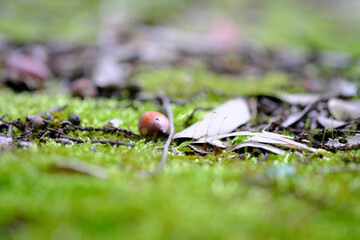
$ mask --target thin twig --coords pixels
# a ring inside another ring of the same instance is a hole
[[[5,114],[1,116],[0,119],[2,122],[4,118],[8,116],[8,114]]]
[[[38,139],[40,140],[52,132],[48,131],[46,131],[45,133],[41,135]]]
[[[76,130],[83,131],[102,131],[108,133],[117,133],[123,136],[130,138],[139,138],[140,136],[136,134],[129,130],[120,128],[111,127],[97,128],[92,127],[74,126],[67,126],[64,128],[64,132],[71,131],[78,131]]]
[[[12,130],[13,126],[14,125],[10,124],[9,123],[7,132],[6,137],[10,138],[12,135]]]
[[[52,114],[50,113],[58,112],[65,109],[68,105],[66,104],[64,105],[62,105],[56,106],[46,111],[38,113],[39,114],[31,115],[27,116],[27,119],[31,119],[33,117],[38,116],[43,117],[47,115],[48,113]]]
[[[32,134],[32,129],[29,124],[29,123],[26,122],[25,125],[22,137],[22,139],[26,141],[30,141]]]
[[[168,138],[164,145],[164,147],[161,160],[160,162],[155,169],[152,175],[156,175],[162,172],[167,162],[167,159],[169,148],[175,134],[174,127],[173,114],[170,106],[170,102],[168,98],[166,97],[161,97],[162,103],[165,110],[170,123],[171,130]]]
[[[91,143],[98,143],[103,144],[118,145],[135,146],[135,144],[126,142],[119,141],[103,140],[90,140]],[[66,135],[62,135],[59,137],[63,138],[68,139],[76,143],[83,143],[90,142],[87,140],[78,138],[70,137]]]

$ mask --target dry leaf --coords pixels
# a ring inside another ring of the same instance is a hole
[[[306,106],[315,102],[321,99],[321,96],[322,95],[309,93],[310,94],[281,94],[279,97],[281,100],[292,105],[295,105]]]
[[[257,135],[245,141],[246,142],[256,142],[270,144],[282,146],[282,147],[295,148],[299,150],[305,150],[309,151],[314,152],[318,151],[315,148],[309,147],[307,145],[300,143],[294,141],[287,138],[281,137],[276,137],[265,134],[263,135]]]
[[[271,152],[277,154],[282,154],[284,151],[279,148],[269,145],[260,143],[258,142],[254,142],[246,141],[232,146],[231,149],[233,151],[243,148],[247,147],[258,148]]]
[[[266,131],[259,133],[256,132],[242,131],[239,132],[235,132],[212,137],[204,137],[194,142],[189,143],[192,144],[209,144],[215,146],[219,148],[225,148],[229,146],[225,143],[220,141],[219,139],[230,138],[228,137],[247,136],[253,136],[249,139],[248,139],[241,143],[231,146],[231,149],[234,150],[245,147],[250,147],[261,148],[271,152],[277,153],[278,154],[284,152],[280,149],[270,145],[276,145],[284,147],[293,148],[300,150],[304,150],[312,152],[316,152],[318,150],[301,143],[291,140],[294,139],[290,136],[267,132]]]
[[[356,134],[355,136],[349,137],[347,139],[348,144],[350,147],[359,145],[360,143],[360,134]]]
[[[318,100],[306,106],[301,112],[289,115],[287,119],[281,124],[284,127],[288,127],[294,124],[299,121],[303,118],[311,111],[316,108],[320,100],[319,98]]]
[[[206,115],[204,119],[192,125],[184,130],[180,132],[175,135],[174,139],[185,138],[195,139],[199,139],[203,137],[211,137],[216,136],[234,131],[238,127],[246,123],[250,120],[250,111],[245,99],[241,98],[236,98],[226,102],[222,105],[215,109],[210,113]]]
[[[332,94],[332,96],[344,96],[349,97],[356,96],[358,91],[358,84],[348,81],[344,79],[333,79],[330,83],[327,89],[327,90],[329,94]]]
[[[324,117],[319,115],[317,118],[318,123],[324,127],[325,128],[338,128],[343,127],[347,125],[349,125],[349,123],[341,121],[336,120],[332,118],[330,118]]]
[[[360,118],[360,101],[358,100],[348,101],[335,98],[333,98],[328,101],[328,104],[329,110],[334,117],[338,120],[343,121],[348,121],[355,120]]]

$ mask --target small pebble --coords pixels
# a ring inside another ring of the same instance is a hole
[[[79,125],[81,121],[81,117],[77,114],[73,113],[68,116],[68,120],[73,124],[75,125]]]
[[[18,147],[23,148],[28,148],[30,146],[30,142],[26,141],[19,141],[18,143]]]
[[[72,141],[68,139],[64,138],[59,138],[54,140],[56,141],[54,142],[59,143],[67,145],[72,145]]]

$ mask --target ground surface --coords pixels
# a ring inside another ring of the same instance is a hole
[[[263,155],[255,157],[251,153],[239,154],[226,151],[217,156],[180,155],[170,152],[168,162],[163,172],[155,177],[147,177],[143,173],[154,168],[160,162],[161,150],[154,148],[158,143],[120,138],[134,143],[136,147],[102,145],[89,143],[66,145],[57,143],[51,139],[44,143],[35,142],[28,148],[1,149],[0,154],[0,239],[235,239],[359,239],[360,208],[358,202],[360,196],[359,151],[328,153],[324,156],[315,153],[271,155],[264,161],[259,161]],[[230,77],[212,73],[200,66],[189,70],[170,67],[155,69],[144,69],[137,77],[148,92],[156,93],[159,88],[170,96],[181,98],[194,97],[202,88],[207,90],[192,101],[183,106],[175,104],[171,105],[174,115],[175,129],[179,131],[185,128],[185,122],[193,109],[199,106],[212,109],[233,96],[252,96],[260,94],[274,94],[280,91],[304,91],[299,84],[290,81],[284,73],[276,71],[269,72],[256,81],[235,81]],[[69,104],[66,109],[56,114],[57,119],[64,120],[71,113],[75,112],[80,115],[84,126],[102,127],[106,121],[119,117],[121,127],[137,133],[137,120],[144,111],[161,110],[153,101],[137,101],[100,98],[80,100],[54,90],[31,93],[15,93],[4,86],[0,91],[0,115],[8,114],[7,119],[14,120],[44,111],[58,105]],[[340,41],[338,35],[328,41],[327,37],[337,31],[336,26],[326,21],[314,21],[310,32],[302,34],[308,39],[297,38],[297,34],[283,34],[290,37],[284,42],[312,48],[345,50],[355,55],[359,53],[358,48],[354,43],[355,32],[351,28],[343,30],[347,37]],[[89,164],[103,168],[106,172],[106,179],[74,173],[66,174],[51,171],[52,166],[60,163]],[[259,33],[269,45],[281,45],[282,30],[282,26],[293,10],[283,10],[281,16],[274,17],[273,27]],[[18,22],[14,21],[10,11],[8,20],[1,30],[9,34],[9,29],[14,29],[12,33],[15,39],[25,39]],[[73,132],[73,136],[83,138],[111,139],[116,140],[117,136],[96,132]],[[138,11],[150,22],[157,20],[145,8]],[[80,36],[74,36],[70,27],[66,32],[75,38],[90,39],[91,29]],[[163,9],[179,9],[184,4],[162,4]],[[358,70],[348,69],[345,74],[358,79]],[[201,119],[207,111],[199,111],[191,122]],[[38,31],[50,35],[54,28],[46,27]],[[194,78],[191,87],[183,82],[190,76]],[[175,79],[173,84],[165,84],[169,77]],[[84,11],[84,15],[91,13],[92,8]],[[162,18],[175,20],[165,14]],[[61,25],[65,29],[69,26],[65,23]],[[314,14],[309,19],[318,19]],[[32,34],[31,41],[38,36]],[[98,150],[92,151],[94,145]],[[269,10],[268,14],[276,15]]]

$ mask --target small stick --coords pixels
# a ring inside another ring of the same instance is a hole
[[[14,125],[10,124],[9,123],[7,132],[6,137],[10,138],[12,135],[12,130],[13,126]]]
[[[41,112],[37,114],[33,115],[31,115],[27,116],[27,119],[31,119],[33,117],[38,116],[42,117],[46,115],[48,113],[58,112],[65,109],[68,105],[66,104],[64,105],[62,105],[56,106],[44,112]]]
[[[30,141],[32,134],[32,129],[29,124],[29,123],[26,122],[25,125],[24,133],[23,134],[22,139],[26,141]]]
[[[5,114],[1,116],[0,119],[2,122],[4,118],[8,116],[8,114]]]
[[[153,176],[158,174],[161,173],[165,166],[167,162],[167,158],[170,145],[175,134],[174,127],[173,114],[170,105],[170,100],[166,97],[161,97],[162,102],[167,116],[169,119],[171,130],[168,138],[164,145],[164,147],[161,160],[159,164],[157,166],[152,174]]]
[[[135,146],[135,144],[126,142],[119,141],[103,140],[90,140],[91,143],[98,143],[103,144],[118,145]],[[68,139],[74,142],[79,143],[85,143],[90,141],[78,138],[70,137],[66,135],[61,135],[60,138],[63,138]]]
[[[45,137],[46,136],[51,133],[50,131],[46,131],[45,133],[40,136],[39,140]]]
[[[126,137],[131,138],[139,138],[139,135],[136,134],[129,130],[125,129],[112,127],[98,128],[91,127],[73,126],[66,126],[64,129],[64,131],[77,131],[75,130],[84,131],[102,131],[108,133],[118,133]]]

